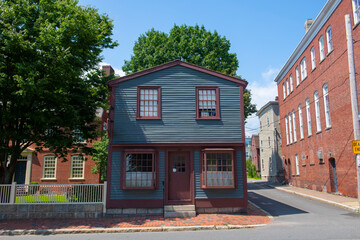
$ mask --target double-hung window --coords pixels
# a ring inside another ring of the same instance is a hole
[[[290,143],[294,142],[293,141],[292,128],[292,121],[291,114],[290,112],[288,116],[289,124],[289,133]]]
[[[352,0],[353,10],[354,19],[354,23],[355,25],[360,22],[360,0]]]
[[[56,157],[54,156],[44,156],[43,161],[43,173],[42,178],[45,179],[56,179]]]
[[[288,124],[288,120],[286,115],[285,117],[285,121],[286,135],[286,141],[288,145],[289,143],[289,137]]]
[[[301,62],[300,64],[301,76],[301,81],[303,81],[307,76],[307,69],[306,62],[306,58],[304,57]]]
[[[85,162],[83,156],[79,155],[75,156],[72,156],[71,159],[71,176],[69,176],[73,179],[83,179],[84,177],[84,166]]]
[[[235,177],[234,154],[234,149],[204,149],[202,152],[202,164],[201,187],[204,188],[235,188]]]
[[[295,115],[295,110],[293,110],[292,114],[293,126],[294,142],[298,141],[297,140],[296,124]]]
[[[199,119],[220,119],[219,98],[219,88],[217,87],[196,87],[196,118]]]
[[[290,93],[289,86],[289,82],[287,78],[286,80],[286,85],[287,93],[287,97]]]
[[[333,50],[333,46],[332,35],[331,26],[329,26],[326,31],[327,41],[327,45],[328,53],[329,53]]]
[[[286,97],[286,92],[285,83],[283,83],[283,99],[287,98]]]
[[[311,136],[312,134],[311,122],[310,107],[310,102],[308,97],[306,100],[306,106],[307,122],[308,132],[308,136]]]
[[[301,103],[298,107],[299,115],[299,122],[300,134],[300,138],[302,139],[304,138],[303,125],[303,119],[302,112]]]
[[[122,189],[156,189],[156,165],[155,152],[151,150],[148,151],[126,151],[124,154],[125,161],[123,161],[122,172]]]
[[[323,89],[324,106],[325,113],[326,127],[326,128],[330,128],[331,126],[330,112],[329,103],[328,89],[327,84],[324,84]]]
[[[297,65],[296,70],[296,81],[297,87],[300,83],[299,76],[299,68]]]
[[[312,69],[313,71],[316,67],[315,56],[315,51],[314,47],[312,47],[310,52],[311,54],[311,59]]]
[[[314,94],[315,111],[316,121],[316,126],[317,132],[320,132],[321,130],[321,125],[320,112],[319,95],[317,90]]]
[[[290,91],[293,92],[293,77],[291,73],[289,78],[290,80]]]
[[[295,157],[296,171],[296,175],[300,175],[299,167],[299,163],[298,154],[296,154]]]
[[[323,36],[320,36],[319,41],[319,47],[320,57],[320,61],[322,61],[325,57],[324,43]]]
[[[161,88],[158,86],[138,86],[137,91],[137,119],[161,119]]]

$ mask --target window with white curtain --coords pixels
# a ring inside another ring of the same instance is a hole
[[[328,53],[329,53],[333,50],[333,46],[332,35],[331,26],[329,26],[326,31],[327,41],[327,45]]]
[[[286,85],[287,93],[287,97],[290,93],[289,88],[289,82],[287,78],[286,80]]]
[[[310,107],[310,102],[308,97],[306,100],[306,106],[307,122],[308,132],[308,136],[311,136],[312,134],[311,122]]]
[[[320,36],[319,41],[319,47],[320,57],[320,61],[322,61],[325,57],[324,43],[323,36]]]
[[[323,89],[324,108],[325,112],[325,116],[326,128],[330,128],[331,126],[330,111],[329,106],[329,102],[328,89],[327,84],[324,84]]]
[[[290,143],[294,142],[293,141],[292,130],[292,121],[291,114],[290,112],[288,116],[289,124],[289,135]]]
[[[296,81],[297,87],[300,83],[299,76],[299,68],[297,65],[296,70]]]
[[[307,76],[307,69],[306,62],[306,58],[304,57],[301,62],[300,65],[301,77],[301,81],[303,81]]]
[[[286,141],[288,145],[289,143],[289,138],[288,125],[288,121],[287,116],[285,116],[285,120],[286,134]]]
[[[295,143],[297,140],[296,124],[295,114],[295,110],[293,110],[292,113],[293,127],[293,134],[294,136],[293,137]]]
[[[317,132],[320,132],[321,130],[321,124],[320,113],[319,96],[319,95],[317,90],[314,94],[315,111],[316,123]]]
[[[303,125],[303,121],[302,112],[301,103],[298,107],[299,115],[299,124],[300,134],[300,138],[302,139],[304,138]]]
[[[316,68],[315,55],[315,50],[313,46],[310,51],[311,55],[311,59],[312,69],[315,69]]]
[[[283,83],[283,99],[287,98],[286,97],[286,94],[285,83]]]
[[[291,73],[289,78],[290,80],[290,91],[293,92],[293,78]]]

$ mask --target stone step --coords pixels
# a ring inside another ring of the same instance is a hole
[[[195,211],[195,205],[165,205],[164,208],[164,212],[182,212],[191,211]]]
[[[165,212],[164,215],[165,218],[179,218],[190,217],[194,217],[196,216],[196,212],[194,211],[187,211],[183,212]]]

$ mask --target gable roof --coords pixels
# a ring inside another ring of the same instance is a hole
[[[218,72],[202,67],[190,63],[184,62],[180,60],[176,60],[169,62],[138,72],[122,77],[114,79],[108,82],[108,86],[112,87],[116,86],[118,83],[126,81],[142,76],[155,72],[169,68],[175,66],[181,66],[189,68],[198,71],[224,79],[230,81],[234,82],[245,87],[246,87],[248,83],[244,80],[236,77],[234,77]]]

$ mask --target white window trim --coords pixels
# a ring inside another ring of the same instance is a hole
[[[289,133],[290,143],[293,143],[292,127],[292,121],[291,114],[290,112],[288,116],[289,126]]]
[[[289,143],[289,139],[288,124],[288,120],[286,115],[285,117],[285,122],[286,132],[286,136],[287,146]]]
[[[320,61],[324,60],[325,56],[324,42],[323,37],[324,36],[320,36],[319,41],[319,49],[320,57]]]
[[[306,58],[304,57],[301,61],[300,65],[301,77],[301,81],[303,81],[307,76],[307,69],[306,62]]]
[[[293,78],[291,73],[289,78],[290,80],[290,91],[293,92]]]
[[[306,99],[306,108],[307,120],[308,132],[308,136],[311,136],[312,135],[311,122],[310,106],[309,99]]]
[[[287,78],[286,80],[286,84],[287,96],[290,94],[289,86],[289,82]]]
[[[300,134],[300,138],[302,139],[304,138],[303,125],[302,113],[301,104],[298,106],[299,116],[299,122]]]
[[[286,94],[285,83],[283,83],[283,99],[287,98],[286,97]]]
[[[358,0],[352,0],[353,11],[354,19],[354,25],[355,25],[360,22],[360,1]]]
[[[329,107],[329,100],[328,89],[327,84],[324,84],[323,89],[323,94],[324,106],[325,116],[326,128],[330,128],[331,126],[330,110]]]
[[[82,177],[73,177],[73,157],[78,157],[81,155],[75,155],[71,156],[71,164],[70,175],[70,179],[85,179],[85,160],[83,160],[82,173]]]
[[[295,114],[295,110],[293,110],[292,115],[293,119],[292,117],[293,123],[293,132],[294,142],[298,141],[297,140],[296,124]]]
[[[315,111],[316,120],[316,124],[317,132],[320,132],[321,130],[321,123],[320,114],[320,110],[319,95],[317,90],[314,94]]]
[[[299,74],[299,68],[297,65],[296,70],[296,79],[297,87],[300,83]]]
[[[313,46],[310,51],[311,55],[311,59],[312,69],[313,71],[316,67],[315,54],[315,49]]]
[[[43,157],[43,163],[42,174],[42,178],[40,179],[49,180],[54,180],[56,179],[57,165],[57,158],[55,156],[51,155],[46,155],[44,156]],[[54,171],[54,176],[49,178],[50,177],[45,177],[45,158],[48,157],[54,157],[55,164]]]
[[[327,44],[328,54],[333,50],[333,46],[332,35],[331,26],[329,26],[326,31],[327,40]]]
[[[299,176],[300,174],[299,167],[299,163],[298,154],[296,154],[295,157],[296,171],[296,175]]]

